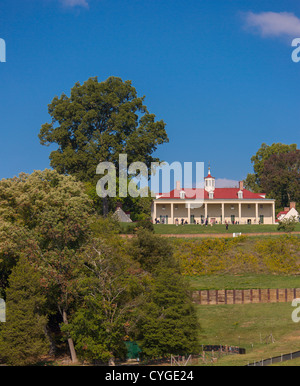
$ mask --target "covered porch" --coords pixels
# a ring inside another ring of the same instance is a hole
[[[162,202],[154,201],[152,211],[152,219],[153,223],[170,224],[223,224],[227,223],[246,224],[275,224],[275,205],[273,200],[269,203],[264,200],[263,202],[238,201],[209,202],[205,201],[201,204],[196,205],[192,202],[180,202],[163,200]]]

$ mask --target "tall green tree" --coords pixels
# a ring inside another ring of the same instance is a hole
[[[115,358],[125,358],[126,354],[125,340],[128,334],[126,326],[130,324],[132,309],[137,306],[135,298],[139,296],[137,276],[133,274],[134,268],[134,264],[127,258],[118,254],[116,247],[113,247],[113,242],[105,242],[94,246],[94,250],[89,252],[86,270],[86,277],[81,280],[83,301],[74,314],[67,328],[75,343],[76,350],[82,359],[94,361],[95,360],[107,363]]]
[[[6,290],[8,287],[8,280],[12,270],[21,256],[33,257],[39,251],[39,247],[33,232],[27,228],[15,222],[5,221],[0,214],[0,289],[0,297],[4,299],[6,298]],[[1,209],[1,203],[0,205],[0,211]]]
[[[30,264],[26,258],[22,257],[13,269],[9,279],[9,288],[7,289],[6,306],[6,322],[2,324],[0,332],[0,357],[6,364],[13,365],[24,365],[33,364],[40,359],[43,354],[47,354],[49,347],[49,343],[46,338],[45,331],[47,320],[45,313],[46,298],[41,285],[41,277],[38,271]]]
[[[93,217],[92,204],[85,192],[85,187],[72,176],[60,175],[56,170],[47,170],[43,171],[36,171],[30,175],[23,173],[17,177],[0,181],[0,216],[1,220],[0,235],[0,243],[4,248],[1,254],[3,260],[1,263],[8,275],[12,266],[24,255],[34,263],[41,273],[44,287],[48,289],[48,293],[52,293],[52,301],[61,314],[64,323],[68,324],[68,316],[76,291],[77,276],[82,264],[81,249],[89,239],[90,235],[89,224]],[[68,341],[73,362],[77,360],[72,340],[69,337]],[[13,236],[18,234],[18,230],[22,231],[17,238]],[[10,230],[14,232],[5,232],[5,228]],[[6,276],[2,280],[5,285]]]
[[[106,363],[115,358],[125,358],[126,354],[125,340],[129,338],[130,330],[133,326],[132,314],[134,309],[138,306],[140,296],[143,290],[143,282],[145,275],[140,268],[138,263],[133,260],[130,256],[124,242],[115,231],[109,219],[98,220],[97,227],[97,236],[85,249],[85,262],[80,274],[80,301],[68,325],[64,327],[70,334],[74,340],[77,353],[83,359],[91,361],[98,361]]]
[[[263,172],[264,168],[264,164],[272,155],[276,155],[284,153],[288,153],[293,151],[297,149],[297,145],[293,144],[289,145],[280,143],[273,143],[272,145],[268,145],[265,143],[263,143],[256,153],[256,154],[251,157],[251,162],[253,166],[254,173],[249,173],[246,178],[244,182],[246,188],[254,192],[260,192],[262,188],[261,183],[261,176]]]
[[[90,181],[94,184],[101,177],[96,175],[96,168],[99,163],[105,161],[112,162],[117,168],[119,163],[119,154],[127,154],[128,164],[137,161],[142,161],[150,168],[151,162],[159,162],[158,158],[152,156],[158,145],[168,142],[164,120],[156,121],[155,115],[149,113],[144,102],[146,96],[138,97],[136,90],[129,80],[125,81],[117,77],[111,77],[100,83],[96,76],[81,84],[77,82],[71,90],[70,96],[62,94],[60,98],[56,96],[48,106],[48,111],[51,117],[51,123],[46,123],[42,125],[39,135],[40,142],[44,145],[54,144],[58,145],[58,149],[51,152],[50,156],[51,166],[60,173],[73,175],[81,181]],[[103,200],[103,210],[107,215],[108,207],[107,200]]]
[[[163,266],[157,270],[151,290],[147,297],[145,302],[140,311],[142,316],[139,320],[139,332],[138,337],[142,350],[143,356],[148,357],[164,357],[171,354],[176,355],[186,355],[199,353],[200,348],[199,341],[199,325],[195,309],[192,303],[190,290],[185,280],[180,273],[172,267]]]
[[[196,313],[191,297],[191,290],[187,281],[182,275],[179,263],[174,259],[172,247],[168,242],[146,230],[140,230],[137,237],[133,242],[135,250],[134,255],[137,260],[145,271],[151,274],[152,280],[144,294],[144,301],[136,312],[137,314],[137,323],[136,338],[140,343],[143,357],[160,357],[172,354],[177,355],[191,354],[199,352],[199,325]]]
[[[300,150],[295,150],[288,153],[275,154],[265,161],[263,170],[260,179],[262,187],[266,193],[276,199],[276,201],[280,207],[288,207],[291,201],[300,202]]]

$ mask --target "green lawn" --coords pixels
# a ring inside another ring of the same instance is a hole
[[[257,361],[279,355],[300,350],[300,327],[299,323],[294,323],[291,318],[291,314],[294,309],[290,303],[272,303],[270,304],[262,304],[202,306],[197,306],[197,310],[201,326],[200,337],[201,344],[226,345],[238,346],[246,349],[246,355],[233,355],[223,356],[215,365],[223,366],[238,365],[245,365],[249,362]],[[276,342],[267,344],[267,338],[271,333]],[[205,365],[212,365],[210,362]]]
[[[179,225],[159,224],[155,224],[154,229],[155,233],[160,234],[227,234],[232,236],[232,233],[240,233],[244,234],[251,233],[263,233],[276,232],[279,234],[283,234],[283,232],[277,231],[277,225],[239,225],[229,225],[229,229],[227,231],[224,224],[216,224],[212,226],[196,225],[192,224],[184,225]],[[295,231],[300,232],[300,223],[296,224]]]
[[[227,274],[225,275],[207,275],[191,277],[188,277],[193,290],[208,290],[212,289],[216,290],[227,289],[251,289],[284,288],[300,288],[300,276],[295,275],[280,275],[254,274],[232,275]]]

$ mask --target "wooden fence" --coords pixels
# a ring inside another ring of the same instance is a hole
[[[231,304],[239,304],[264,303],[289,302],[296,298],[300,298],[300,288],[293,288],[291,289],[251,289],[229,290],[202,290],[193,292],[193,299],[194,303],[202,305]]]

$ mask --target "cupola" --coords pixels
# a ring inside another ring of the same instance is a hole
[[[208,169],[208,174],[205,178],[205,189],[208,193],[213,192],[214,192],[215,188],[215,178],[211,176],[210,167]]]

